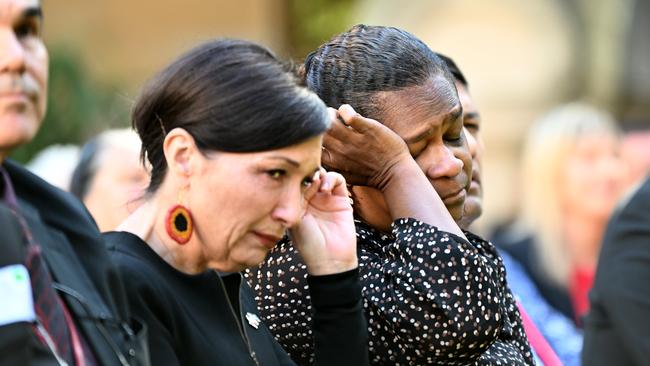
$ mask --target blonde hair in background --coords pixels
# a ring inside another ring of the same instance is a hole
[[[561,106],[551,111],[535,123],[529,131],[524,148],[522,159],[522,174],[523,194],[517,232],[521,234],[532,234],[535,251],[539,259],[539,265],[545,275],[554,282],[565,288],[568,284],[571,261],[565,248],[562,228],[563,218],[560,186],[563,180],[563,169],[568,158],[577,142],[586,136],[599,135],[619,136],[618,129],[611,115],[590,105],[576,102]]]

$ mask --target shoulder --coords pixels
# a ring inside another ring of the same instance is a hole
[[[13,184],[18,199],[37,210],[42,220],[48,225],[56,228],[66,233],[71,233],[87,235],[98,235],[99,231],[94,221],[83,204],[71,194],[53,186],[14,162],[8,160],[3,164],[7,171]]]
[[[123,274],[129,282],[134,281],[138,282],[147,277],[154,275],[155,272],[156,254],[148,247],[146,243],[136,236],[130,233],[124,232],[108,232],[102,234],[111,259]]]

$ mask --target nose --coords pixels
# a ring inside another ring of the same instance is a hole
[[[446,146],[438,146],[432,147],[427,157],[430,161],[429,167],[427,169],[426,174],[430,179],[447,178],[453,178],[457,176],[462,172],[464,165],[463,161],[454,155],[453,151]]]
[[[284,228],[290,228],[299,223],[302,218],[305,203],[304,201],[304,197],[300,188],[288,188],[281,196],[271,214],[272,218],[282,224]]]
[[[12,72],[21,73],[25,71],[26,64],[25,63],[25,48],[21,41],[16,36],[13,29],[6,29],[6,27],[1,27],[5,29],[0,29],[0,48],[2,51],[0,54],[0,70],[4,72]]]

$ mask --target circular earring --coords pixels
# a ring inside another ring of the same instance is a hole
[[[180,203],[178,203],[168,210],[165,220],[165,227],[169,236],[180,245],[186,244],[191,238],[193,231],[193,219],[190,210]],[[179,202],[181,201],[181,195],[179,191]]]

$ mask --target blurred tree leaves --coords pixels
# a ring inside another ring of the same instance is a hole
[[[53,144],[82,144],[91,136],[109,127],[125,126],[128,122],[128,107],[118,99],[117,88],[94,83],[88,75],[77,52],[65,47],[49,47],[50,58],[48,98],[47,113],[39,131],[33,141],[17,149],[11,154],[12,158],[22,163],[26,163],[43,148]]]
[[[305,56],[338,33],[345,31],[351,27],[353,8],[358,0],[288,0],[289,22],[289,33],[288,35],[292,56],[297,59],[302,60]]]

